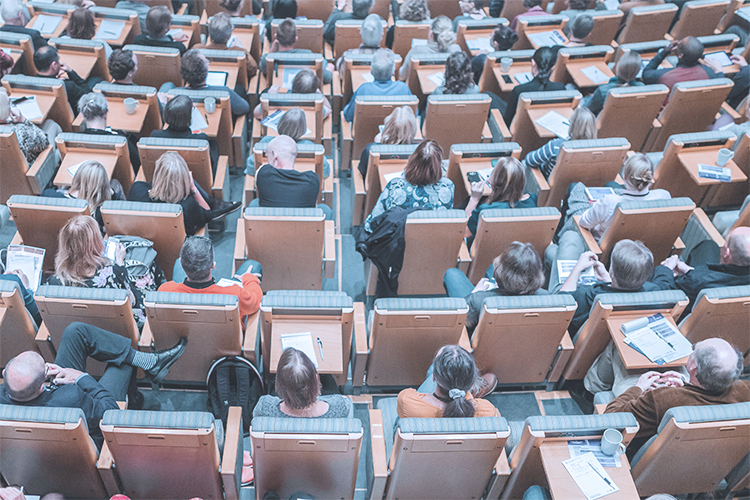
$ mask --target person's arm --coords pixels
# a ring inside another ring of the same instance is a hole
[[[526,165],[532,168],[539,169],[557,155],[556,149],[559,150],[559,148],[555,148],[553,143],[558,142],[554,139],[545,144],[543,147],[529,153],[524,160]]]
[[[598,225],[606,221],[612,213],[613,206],[606,202],[606,197],[598,200],[587,209],[581,216],[579,223],[580,226],[587,229],[592,229]]]
[[[240,297],[240,310],[243,311],[243,315],[253,314],[259,310],[260,304],[263,294],[258,276],[248,271],[242,275],[242,291]]]
[[[672,269],[664,265],[657,265],[654,270],[654,275],[651,281],[656,285],[662,290],[672,290],[676,288],[674,281],[674,275]]]
[[[589,251],[590,252],[584,252],[579,258],[576,264],[560,290],[562,292],[571,292],[576,290],[579,278],[580,278],[581,274],[596,264],[603,267],[602,263],[598,261],[598,257],[594,253]]]
[[[84,396],[80,402],[79,406],[87,417],[89,429],[94,429],[98,428],[100,420],[106,410],[118,408],[117,402],[113,396],[98,382],[90,375],[71,368],[63,368],[48,362],[48,377],[58,385],[66,385],[73,384],[81,390]]]
[[[234,90],[228,88],[230,96],[230,101],[231,109],[233,116],[237,116],[246,115],[250,112],[250,106],[248,102],[237,94]]]
[[[476,209],[478,206],[484,192],[485,181],[480,182],[471,183],[471,197],[465,209],[465,212],[469,219],[464,235],[467,238],[475,234],[478,223],[479,213]]]
[[[412,50],[411,48],[405,57],[403,62],[399,70],[398,79],[402,81],[406,81],[408,77],[410,69],[410,64],[412,56]]]
[[[750,87],[750,67],[744,57],[737,55],[732,55],[730,59],[742,69],[734,76],[733,81],[734,85],[727,96],[726,101],[730,106],[735,107],[739,105],[744,97],[748,96],[748,90]]]
[[[638,434],[642,436],[649,436],[655,433],[659,422],[652,390],[656,388],[656,385],[662,377],[661,373],[650,371],[642,374],[636,385],[628,389],[622,394],[609,403],[605,409],[605,413],[630,413],[634,415],[639,425]]]
[[[353,94],[350,100],[346,105],[343,110],[344,118],[349,123],[353,122],[354,115],[355,109],[355,103],[358,93],[358,88]]]
[[[663,69],[659,69],[659,67],[667,56],[672,53],[673,50],[676,46],[677,42],[673,42],[668,45],[659,51],[657,53],[649,62],[643,70],[641,80],[647,84],[656,84],[663,74],[672,69],[671,68]]]
[[[205,210],[210,210],[210,207],[207,202],[203,197],[197,187],[194,180],[191,172],[190,171],[191,193],[193,197],[199,206]]]
[[[508,98],[507,105],[505,112],[503,116],[505,122],[507,126],[510,126],[512,122],[515,115],[518,102],[519,94],[518,87],[515,87],[511,92]]]
[[[334,44],[335,36],[335,24],[338,19],[342,16],[343,12],[337,6],[326,21],[324,25],[324,34],[323,34],[325,41],[332,45]]]

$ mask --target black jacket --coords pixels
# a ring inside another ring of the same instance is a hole
[[[46,39],[42,36],[38,30],[36,30],[19,26],[5,24],[1,28],[0,26],[0,31],[22,34],[30,35],[34,51],[38,50],[41,47],[48,45]]]

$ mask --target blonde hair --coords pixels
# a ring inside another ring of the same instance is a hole
[[[592,112],[587,108],[580,105],[573,113],[570,120],[569,137],[570,140],[588,140],[597,138],[597,129],[596,118]]]
[[[453,32],[451,20],[445,16],[439,16],[432,22],[430,30],[433,39],[437,44],[440,52],[447,52],[450,46],[454,44],[456,40],[456,33]]]
[[[651,161],[645,154],[639,153],[635,153],[626,160],[622,170],[622,177],[628,187],[631,187],[639,191],[646,189],[654,182],[654,167]]]
[[[159,200],[169,203],[178,203],[190,196],[192,189],[189,170],[185,161],[177,152],[169,151],[159,157],[156,162],[152,183],[152,187],[149,191],[150,198]]]
[[[77,191],[76,197],[87,201],[89,209],[92,214],[101,206],[103,202],[111,199],[111,191],[108,176],[106,171],[102,164],[96,161],[86,161],[80,166],[72,180],[71,184],[70,191]]]
[[[79,215],[69,220],[59,233],[58,242],[58,250],[55,260],[55,273],[63,285],[71,285],[82,284],[94,275],[98,269],[111,264],[110,260],[103,255],[104,247],[99,226],[95,219],[90,216]]]
[[[521,199],[526,182],[525,171],[520,161],[515,158],[509,157],[502,157],[498,161],[489,178],[489,183],[492,189],[491,193],[486,203],[491,203],[502,201],[509,203],[512,208]]]
[[[8,94],[4,91],[0,91],[0,122],[5,122],[10,116],[10,100]]]
[[[615,73],[617,77],[627,83],[631,82],[636,79],[642,65],[642,59],[639,53],[632,51],[627,51],[618,61],[615,68]]]
[[[407,106],[396,107],[392,113],[387,116],[384,122],[384,127],[381,136],[381,144],[412,144],[416,133],[416,118],[414,112],[411,107]]]

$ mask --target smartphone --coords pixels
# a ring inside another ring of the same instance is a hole
[[[509,75],[502,75],[502,77],[505,83],[507,84],[511,84],[513,83],[512,80]]]
[[[475,183],[482,182],[482,179],[480,175],[476,172],[472,171],[467,173],[467,179],[468,179],[470,183]]]
[[[105,250],[105,254],[111,261],[115,261],[115,255],[117,247],[118,240],[111,237],[107,239]]]

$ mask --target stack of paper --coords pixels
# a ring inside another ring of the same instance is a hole
[[[283,76],[283,80],[281,86],[283,88],[288,90],[292,90],[292,84],[294,79],[297,75],[303,68],[298,68],[294,69],[290,68],[284,68]]]
[[[693,349],[691,344],[677,328],[660,313],[621,325],[621,330],[625,335],[624,342],[645,356],[652,362],[660,366],[678,360],[691,354]]]
[[[423,45],[427,45],[428,44],[428,40],[424,39],[412,39],[411,43],[411,47],[413,48],[417,46]]]
[[[193,107],[191,117],[191,122],[190,129],[195,133],[198,131],[208,128],[208,124],[205,118],[197,108]]]
[[[569,120],[562,115],[554,111],[550,111],[536,120],[535,123],[544,128],[552,132],[559,137],[563,139],[568,139],[570,125]]]
[[[609,77],[604,73],[596,66],[592,65],[581,69],[582,74],[585,76],[595,84],[598,85],[609,81]]]
[[[316,368],[318,368],[318,363],[315,351],[311,332],[304,332],[302,333],[286,334],[280,335],[282,350],[289,348],[293,348],[303,352],[312,361]]]
[[[491,51],[493,50],[488,37],[483,37],[476,39],[470,40],[466,40],[467,47],[471,50],[478,50]]]
[[[24,118],[31,121],[39,119],[43,117],[43,114],[36,100],[36,96],[32,95],[30,96],[26,96],[24,100],[19,100],[14,102],[14,104]]]
[[[173,28],[175,29],[171,29],[166,33],[174,39],[176,39],[182,37],[184,33],[182,29],[178,28]]]
[[[494,167],[489,167],[478,171],[475,172],[485,181],[488,181],[494,169]]]
[[[528,72],[521,72],[515,74],[514,77],[518,83],[519,84],[523,84],[533,80],[534,77],[532,73]]]
[[[445,76],[443,72],[439,72],[431,74],[428,78],[428,79],[434,83],[438,86],[439,86],[443,85],[445,80]]]
[[[388,174],[384,174],[384,178],[386,182],[386,184],[390,182],[391,180],[399,177],[403,175],[403,171],[398,171],[400,172],[393,172]]]
[[[594,454],[589,452],[579,456],[562,462],[580,489],[588,500],[594,500],[618,491],[620,490],[614,483],[609,475],[598,461]]]
[[[568,447],[571,459],[587,453],[593,453],[597,460],[603,467],[618,468],[622,467],[619,453],[615,453],[614,455],[607,455],[602,452],[601,447],[601,440],[589,439],[577,441],[579,440],[568,441]]]
[[[713,165],[698,164],[697,168],[699,177],[703,178],[714,179],[718,180],[722,182],[731,182],[731,169],[724,167],[713,166]]]
[[[71,178],[75,176],[77,172],[80,167],[86,161],[83,161],[72,166],[67,169],[69,173],[71,176]]]
[[[566,41],[565,37],[557,30],[552,31],[527,34],[527,38],[535,45],[538,47],[543,47],[545,46],[550,47],[560,45],[564,45]]]
[[[374,81],[374,78],[370,71],[362,74],[362,78],[367,82],[369,83]]]

